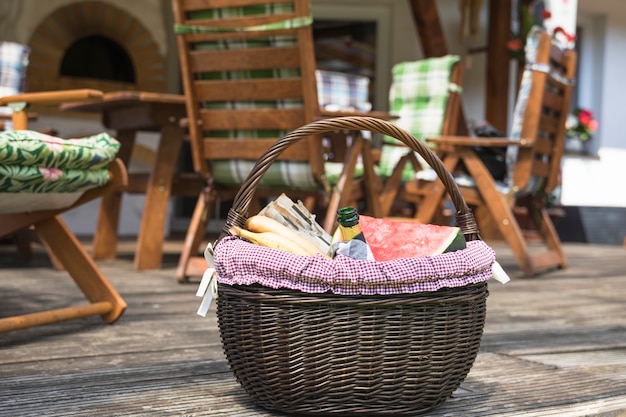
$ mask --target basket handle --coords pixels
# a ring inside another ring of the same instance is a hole
[[[467,241],[480,239],[474,217],[451,174],[447,170],[441,160],[428,147],[405,130],[391,123],[381,119],[363,116],[348,116],[333,118],[323,119],[307,124],[292,131],[280,139],[265,152],[258,160],[238,192],[229,211],[223,231],[227,235],[231,226],[235,225],[241,227],[245,224],[248,209],[257,187],[264,174],[270,166],[284,150],[293,144],[309,136],[341,130],[355,130],[375,132],[396,138],[413,150],[419,153],[434,170],[443,183],[457,211],[456,216],[457,224],[461,229]]]

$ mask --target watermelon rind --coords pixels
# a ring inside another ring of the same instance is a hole
[[[466,242],[465,238],[461,229],[457,227],[453,227],[457,230],[456,234],[452,235],[452,234],[445,240],[434,254],[438,254],[457,251],[457,250],[461,250],[466,248]]]

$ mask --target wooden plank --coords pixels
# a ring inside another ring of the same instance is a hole
[[[507,131],[508,123],[509,82],[510,84],[509,69],[510,58],[506,44],[510,37],[511,29],[511,0],[489,0],[489,23],[487,53],[486,86],[486,107],[485,112],[487,120],[500,131]]]
[[[203,141],[204,149],[203,155],[207,158],[219,160],[245,159],[255,161],[276,142],[278,138],[273,139],[238,139],[235,147],[232,140],[216,139],[206,139]],[[305,146],[291,146],[280,155],[280,159],[284,159],[296,161],[308,161],[310,157],[308,150]]]
[[[292,79],[266,79],[244,80],[231,81],[227,83],[220,81],[199,81],[195,83],[196,97],[199,102],[210,101],[244,101],[289,99],[302,98],[301,80],[297,78]]]
[[[535,149],[536,153],[545,155],[550,156],[553,154],[554,141],[550,139],[544,138],[540,138],[535,141]],[[541,130],[546,131],[544,130],[540,128]],[[548,120],[552,120],[554,119],[550,119]]]
[[[232,50],[219,50],[213,51],[210,55],[203,51],[198,51],[190,53],[190,67],[193,72],[229,71],[255,69],[297,68],[300,64],[300,59],[298,47],[272,47],[270,48],[263,48]]]
[[[289,131],[305,124],[305,117],[302,109],[276,109],[264,108],[266,109],[247,110],[243,109],[229,110],[212,110],[202,109],[200,112],[202,122],[205,129],[216,130],[284,130]]]
[[[249,5],[259,5],[271,3],[288,3],[293,0],[221,0],[184,0],[182,7],[186,10],[201,10],[228,7],[239,7]]]
[[[441,24],[437,7],[435,0],[410,0],[411,7],[415,24],[419,37],[423,51],[425,57],[439,57],[448,54],[448,48]]]
[[[209,416],[283,416],[279,413],[260,409],[238,384],[229,369],[221,347],[214,304],[205,318],[195,315],[200,300],[195,295],[196,285],[182,285],[175,282],[174,273],[181,242],[170,240],[163,269],[146,272],[135,271],[132,266],[133,242],[121,242],[119,260],[101,263],[101,268],[128,302],[129,309],[115,325],[102,325],[97,317],[4,334],[0,339],[0,378],[7,389],[0,390],[0,416],[33,415],[62,416],[141,416],[146,415]],[[578,415],[620,416],[626,412],[626,313],[623,304],[626,294],[626,259],[622,246],[564,244],[571,267],[530,280],[523,279],[509,248],[502,245],[494,246],[498,259],[513,279],[506,285],[490,282],[486,325],[479,354],[467,378],[451,398],[430,412],[429,416],[477,416],[534,417]],[[62,271],[54,271],[40,247],[35,246],[33,264],[27,268],[14,257],[13,249],[0,245],[0,318],[11,311],[46,305],[63,305],[67,300],[80,303],[82,296]]]

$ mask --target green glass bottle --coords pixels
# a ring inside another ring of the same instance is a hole
[[[335,243],[334,254],[342,254],[357,259],[365,259],[374,260],[373,255],[359,224],[359,215],[355,207],[348,206],[339,209],[337,213],[337,219],[339,226],[339,242]]]
[[[337,213],[338,217],[337,219],[339,226],[341,241],[349,241],[357,236],[362,233],[359,223],[359,215],[357,211],[354,207],[348,206],[339,209]]]

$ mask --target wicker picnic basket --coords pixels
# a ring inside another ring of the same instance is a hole
[[[224,351],[236,379],[257,404],[265,408],[290,413],[308,415],[415,415],[425,413],[448,399],[466,377],[477,355],[486,315],[487,280],[454,287],[442,286],[439,290],[409,293],[357,295],[331,293],[309,293],[287,288],[274,288],[256,283],[249,285],[232,285],[221,282],[218,277],[217,315]],[[284,149],[307,136],[340,130],[359,130],[377,132],[397,138],[422,155],[435,170],[449,192],[458,212],[458,221],[468,241],[479,240],[475,222],[453,179],[441,162],[426,146],[405,131],[388,122],[368,117],[344,117],[314,122],[293,131],[278,141],[258,162],[234,200],[221,240],[234,239],[226,236],[231,225],[243,226],[248,215],[247,211],[256,186],[269,166]],[[215,247],[216,258],[222,242],[218,241]]]

